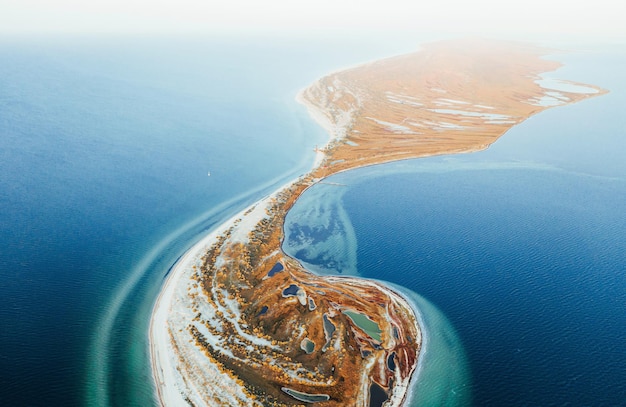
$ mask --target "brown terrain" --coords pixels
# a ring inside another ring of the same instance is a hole
[[[343,126],[343,136],[327,148],[328,160],[314,175],[322,176],[359,166],[432,155],[475,151],[486,148],[514,125],[547,108],[538,102],[550,92],[535,82],[541,73],[553,71],[562,65],[558,62],[541,58],[551,50],[518,43],[478,40],[441,41],[426,45],[418,52],[381,60],[326,76],[304,91],[301,96],[307,104],[323,111],[331,125]],[[559,92],[560,104],[573,103],[606,92],[586,85],[593,93]]]
[[[246,229],[237,220],[229,230],[221,235],[195,268],[188,291],[189,303],[195,317],[187,326],[168,326],[174,348],[180,351],[180,369],[189,387],[217,386],[214,376],[199,379],[191,374],[195,364],[211,363],[238,385],[244,395],[233,396],[237,391],[226,388],[215,390],[205,403],[213,406],[237,399],[241,405],[269,405],[370,406],[370,392],[384,395],[392,406],[402,405],[420,354],[421,331],[414,311],[402,297],[382,285],[354,278],[315,276],[281,251],[284,216],[304,190],[328,175],[355,167],[429,155],[483,150],[514,125],[545,109],[538,102],[547,92],[535,82],[539,74],[560,67],[559,63],[541,58],[545,50],[519,44],[479,41],[454,41],[427,45],[419,52],[378,61],[324,77],[302,93],[301,98],[316,115],[322,115],[336,137],[324,150],[327,158],[312,173],[279,192],[266,206],[261,220]],[[594,93],[560,93],[559,101],[570,103],[604,92],[596,88]],[[203,358],[186,359],[182,350],[189,342],[200,350]]]
[[[212,311],[209,318],[199,311],[208,304],[197,304],[197,320],[188,328],[197,344],[211,361],[219,365],[223,373],[239,379],[251,400],[261,400],[263,405],[296,405],[303,404],[288,392],[295,391],[313,398],[319,406],[368,405],[369,386],[377,386],[391,397],[394,385],[409,378],[415,367],[421,343],[421,333],[412,310],[401,297],[373,283],[352,278],[333,278],[316,276],[303,269],[300,264],[278,250],[282,236],[282,224],[286,211],[311,181],[307,178],[280,193],[265,210],[267,216],[256,225],[242,241],[232,236],[237,225],[219,238],[206,255],[201,266],[196,269],[194,279]],[[363,329],[350,317],[359,314],[373,322],[373,329]],[[404,395],[396,389],[396,399]],[[208,340],[204,330],[214,339]]]

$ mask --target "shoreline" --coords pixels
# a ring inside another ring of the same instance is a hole
[[[172,267],[155,302],[152,312],[149,327],[149,342],[151,366],[155,387],[155,398],[161,406],[186,406],[189,402],[181,394],[184,378],[180,375],[173,362],[171,339],[167,331],[167,316],[171,308],[173,298],[183,279],[191,280],[193,263],[197,264],[211,246],[215,244],[220,236],[239,222],[254,209],[268,206],[268,202],[281,192],[299,181],[304,176],[300,176],[286,183],[270,194],[245,208],[218,226],[206,236],[201,239],[185,252]],[[416,329],[419,334],[420,352],[425,333],[423,327],[419,322],[423,320],[415,302],[379,280],[352,277],[328,276],[329,280],[335,279],[354,284],[372,286],[401,302],[412,312]],[[326,148],[342,138],[337,133],[341,131],[328,120],[323,119],[324,115],[319,109],[301,96],[303,90],[298,93],[295,100],[305,106],[313,119],[330,135],[325,146],[317,150],[314,163],[307,174],[311,174],[318,169],[327,157]],[[400,389],[405,389],[400,400],[390,399],[392,406],[400,406],[410,398],[410,387],[416,378],[413,373],[419,370],[421,358],[419,356],[411,369],[411,374],[407,380],[398,384]],[[298,195],[327,178],[327,176],[316,179]],[[256,223],[260,219],[248,218],[248,222]]]
[[[170,338],[167,334],[167,315],[170,310],[178,283],[184,277],[191,278],[191,261],[198,263],[201,257],[205,255],[208,249],[217,242],[219,236],[228,230],[254,208],[266,205],[269,200],[301,179],[303,175],[287,182],[271,193],[243,209],[221,224],[187,250],[174,264],[164,282],[152,310],[149,327],[149,345],[152,374],[155,386],[155,397],[160,406],[170,406],[187,405],[186,401],[181,396],[180,390],[176,386],[182,378],[174,377],[176,369],[171,362],[171,347]],[[337,139],[335,127],[328,121],[322,120],[323,114],[301,96],[303,89],[297,93],[295,100],[306,107],[307,111],[330,137],[324,146],[317,150],[313,165],[307,174],[311,173],[319,167],[326,157],[325,150],[331,143]],[[324,178],[319,178],[312,186]],[[317,112],[314,116],[313,112]]]
[[[218,238],[239,221],[247,217],[253,209],[266,207],[268,202],[278,194],[298,181],[302,177],[298,177],[285,183],[273,192],[243,209],[221,224],[187,250],[172,267],[155,302],[150,319],[149,332],[150,357],[157,398],[162,406],[178,405],[173,401],[163,402],[162,388],[158,384],[164,386],[166,381],[161,376],[165,374],[162,368],[172,362],[163,350],[169,348],[168,344],[169,340],[163,338],[163,332],[157,332],[156,325],[167,326],[167,313],[176,290],[178,281],[184,277],[191,278],[192,262],[198,263],[202,257],[206,254],[207,250],[217,242]],[[250,222],[257,220],[253,218],[246,218]]]
[[[361,167],[437,155],[467,153],[484,150],[515,125],[552,106],[539,106],[513,121],[501,121],[504,130],[486,142],[469,145],[443,145],[438,148],[399,155],[385,155],[360,162],[345,153],[346,145],[352,146],[347,134],[359,139],[361,131],[355,128],[355,122],[362,119],[363,100],[353,95],[351,103],[339,107],[329,104],[327,94],[317,97],[318,105],[312,102],[310,92],[335,90],[335,84],[321,88],[326,77],[297,93],[295,100],[305,106],[311,118],[329,134],[329,139],[323,148],[315,148],[316,155],[310,171],[290,181],[221,224],[191,247],[173,266],[163,285],[153,308],[149,330],[149,341],[151,365],[155,386],[155,396],[161,406],[186,405],[190,402],[206,405],[206,394],[220,393],[214,400],[230,400],[232,405],[246,401],[253,404],[251,396],[244,391],[239,379],[230,375],[220,376],[206,382],[206,378],[222,374],[221,364],[199,350],[196,345],[183,345],[183,341],[174,339],[170,330],[170,318],[177,318],[171,323],[181,331],[195,321],[195,313],[213,318],[210,308],[203,313],[189,298],[202,293],[194,281],[194,275],[213,246],[226,239],[236,244],[245,243],[256,226],[275,215],[270,214],[278,201],[286,211],[281,221],[293,204],[307,189],[334,174]],[[419,345],[408,376],[403,377],[397,372],[392,375],[397,383],[388,394],[390,406],[400,406],[412,398],[411,391],[423,370],[422,355],[428,342],[428,333],[424,328],[424,319],[417,304],[408,297],[383,281],[351,277],[325,276],[325,281],[343,286],[368,287],[383,293],[411,315],[413,329],[418,333]],[[184,359],[197,360],[207,357],[212,361],[199,366],[187,366],[184,374],[177,365]],[[588,97],[604,94],[602,89],[590,86],[598,92],[574,98],[570,93],[562,104],[570,104]],[[268,258],[287,258],[300,263],[283,252],[280,244],[271,252],[265,252]],[[203,389],[201,383],[214,383],[218,381],[223,391]],[[227,253],[215,259],[221,264],[232,260]],[[338,151],[344,153],[345,160],[330,161]],[[393,123],[373,118],[374,122],[393,128]],[[486,110],[490,106],[474,104],[474,110]],[[373,141],[372,152],[380,148],[379,141]],[[454,99],[439,99],[461,104],[467,102]],[[485,118],[501,116],[482,112]],[[320,277],[307,270],[300,264],[305,273]],[[366,68],[376,67],[376,63],[365,64]],[[432,128],[438,132],[442,122]],[[237,327],[243,337],[247,336]],[[344,90],[343,96],[351,92]],[[412,100],[407,99],[406,103],[411,104]],[[532,97],[540,97],[531,92]],[[334,163],[340,164],[330,169]]]
[[[153,308],[149,329],[149,342],[152,373],[155,384],[155,397],[160,406],[170,406],[187,405],[186,401],[182,396],[180,389],[176,386],[182,378],[177,377],[175,365],[173,367],[169,335],[165,338],[163,330],[158,330],[157,326],[167,327],[167,316],[175,291],[180,280],[191,276],[192,263],[196,263],[217,240],[220,234],[226,230],[236,222],[244,217],[249,210],[263,204],[284,188],[290,186],[290,182],[279,189],[274,193],[256,202],[233,216],[190,248],[173,266],[165,281]],[[374,287],[388,294],[397,301],[403,302],[412,312],[420,334],[421,352],[426,350],[428,332],[424,329],[423,318],[417,304],[405,294],[390,286],[384,281],[368,278],[336,276],[327,276],[330,281],[334,280],[343,282],[348,284],[367,285]],[[399,385],[408,390],[403,393],[404,398],[394,405],[400,405],[411,397],[410,390],[412,383],[419,379],[422,358],[417,358],[408,381]]]

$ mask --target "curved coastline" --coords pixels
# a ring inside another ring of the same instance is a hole
[[[381,282],[406,300],[415,311],[418,322],[422,330],[422,351],[417,366],[409,384],[409,389],[406,399],[406,405],[412,407],[427,405],[439,404],[442,400],[446,400],[447,406],[458,407],[470,405],[471,396],[470,391],[471,379],[467,359],[460,339],[456,331],[447,318],[437,307],[415,292],[393,283]],[[448,374],[442,379],[441,367],[445,367]],[[433,336],[431,332],[438,332],[437,337]],[[420,392],[415,391],[419,383]]]
[[[254,213],[259,214],[258,208],[267,208],[272,200],[285,190],[303,178],[302,176],[288,182],[269,195],[250,205],[220,225],[185,252],[172,267],[156,300],[151,317],[149,331],[149,341],[151,365],[155,386],[155,397],[161,406],[188,406],[190,400],[201,403],[201,399],[194,400],[189,395],[183,396],[186,381],[176,367],[176,350],[172,347],[171,338],[168,332],[168,315],[172,310],[172,303],[184,282],[191,280],[194,267],[200,264],[202,258],[212,246],[216,244],[220,236],[235,226],[245,229],[253,227],[262,217],[249,216]],[[381,281],[351,277],[327,276],[328,282],[334,281],[374,287],[405,306],[413,314],[416,331],[420,334],[419,343],[421,348],[424,332],[420,322],[419,310],[414,302],[405,295],[391,288]],[[409,389],[415,380],[413,372],[417,371],[421,358],[417,357],[412,367],[410,376],[397,386],[401,393],[394,393],[391,406],[402,406],[410,395]],[[331,125],[320,120],[318,122],[331,136],[328,145],[337,139],[338,130]],[[324,149],[318,149],[316,153],[316,158],[311,171],[319,168],[325,157]],[[326,178],[323,177],[306,187],[300,194]],[[305,104],[310,110],[315,108],[298,97],[298,102]],[[232,386],[237,385],[233,381]]]
[[[182,300],[193,291],[190,285],[207,252],[226,234],[234,234],[242,241],[264,218],[274,202],[281,199],[282,194],[292,192],[294,201],[308,188],[323,180],[330,175],[358,167],[403,159],[432,155],[474,151],[486,148],[493,142],[476,144],[472,147],[455,148],[432,151],[413,152],[411,157],[404,155],[380,157],[373,160],[360,161],[338,161],[336,168],[328,169],[333,163],[329,161],[348,132],[355,130],[355,120],[361,113],[360,99],[346,109],[332,110],[324,103],[313,104],[304,91],[298,94],[297,100],[305,105],[311,115],[331,136],[327,146],[316,150],[316,160],[308,175],[292,180],[276,191],[235,215],[193,246],[172,268],[156,301],[151,318],[149,337],[151,362],[156,388],[156,396],[160,404],[166,406],[188,405],[190,401],[202,405],[206,403],[204,390],[199,390],[197,384],[189,381],[176,365],[182,357],[172,340],[168,317],[173,313],[188,313],[183,319],[175,321],[180,329],[186,328],[186,321],[192,321],[196,310],[193,305]],[[325,277],[329,283],[353,283],[363,287],[369,285],[384,293],[390,298],[400,299],[403,307],[411,313],[415,331],[420,334],[419,347],[406,381],[399,383],[389,397],[393,406],[409,404],[414,397],[410,389],[420,378],[423,368],[423,352],[427,352],[428,333],[425,329],[424,319],[416,302],[403,293],[383,282],[345,277]],[[217,379],[226,390],[220,394],[220,400],[231,400],[233,405],[245,400],[253,404],[258,404],[244,392],[238,380],[227,375]],[[203,375],[221,375],[221,368],[205,363],[201,371],[187,371],[200,381]],[[193,351],[201,358],[203,354],[191,344],[187,357],[193,357]],[[287,257],[280,247],[276,249],[282,257]],[[296,184],[301,184],[294,194],[291,189]],[[308,177],[308,183],[303,187],[302,182]],[[521,120],[537,112],[533,111]],[[518,122],[508,124],[507,129]],[[544,105],[539,111],[549,107]],[[319,81],[315,86],[321,86]]]
[[[182,380],[171,360],[172,353],[169,336],[167,330],[167,315],[170,310],[175,292],[180,280],[185,277],[191,278],[189,271],[194,263],[197,263],[206,252],[210,246],[216,243],[218,236],[231,227],[237,219],[241,218],[246,211],[263,201],[262,200],[241,211],[219,226],[208,235],[192,246],[172,267],[157,298],[151,317],[149,332],[150,355],[157,399],[162,406],[169,406],[188,405],[176,386],[177,382]]]

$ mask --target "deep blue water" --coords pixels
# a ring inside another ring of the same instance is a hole
[[[297,38],[232,38],[203,39],[115,38],[2,40],[0,51],[0,281],[0,404],[13,406],[150,405],[154,402],[147,344],[147,331],[151,308],[169,268],[182,253],[211,228],[281,184],[307,171],[313,161],[313,145],[323,143],[327,136],[309,118],[304,108],[293,102],[297,91],[332,69],[411,49],[406,43],[392,49],[379,40],[363,45],[349,39],[309,41]]]
[[[624,47],[558,56],[568,64],[552,76],[595,84],[611,90],[611,94],[543,112],[511,130],[486,151],[472,154],[414,160],[360,169],[334,176],[328,181],[349,185],[340,191],[325,184],[310,190],[316,201],[303,196],[301,202],[310,207],[294,207],[286,232],[312,229],[316,249],[310,253],[326,253],[325,263],[336,264],[324,249],[323,222],[317,224],[300,216],[325,197],[325,207],[338,208],[326,216],[349,231],[335,229],[335,235],[355,236],[356,270],[362,276],[395,282],[421,295],[447,317],[464,348],[469,368],[468,376],[456,380],[469,388],[472,406],[614,406],[626,404],[626,166],[623,156],[626,146],[626,119],[622,111],[626,103],[626,83],[622,74],[626,66],[626,53]],[[458,405],[444,398],[452,389],[439,392],[439,400],[425,405]],[[449,333],[449,329],[430,331],[432,337]],[[339,259],[352,258],[344,253]]]

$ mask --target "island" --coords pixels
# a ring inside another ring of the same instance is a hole
[[[543,79],[540,74],[556,70],[561,64],[544,56],[557,51],[520,43],[485,40],[454,40],[424,45],[416,52],[369,63],[328,75],[299,93],[297,99],[306,106],[311,116],[330,133],[329,144],[315,149],[317,155],[313,169],[231,218],[191,248],[173,267],[155,304],[149,332],[152,367],[158,399],[163,406],[290,406],[294,405],[339,406],[410,406],[411,394],[419,389],[420,356],[427,336],[417,307],[411,300],[382,282],[352,277],[315,275],[282,251],[284,217],[304,191],[332,174],[362,166],[433,155],[471,152],[486,148],[511,127],[550,107],[572,103],[607,92],[595,86]]]

